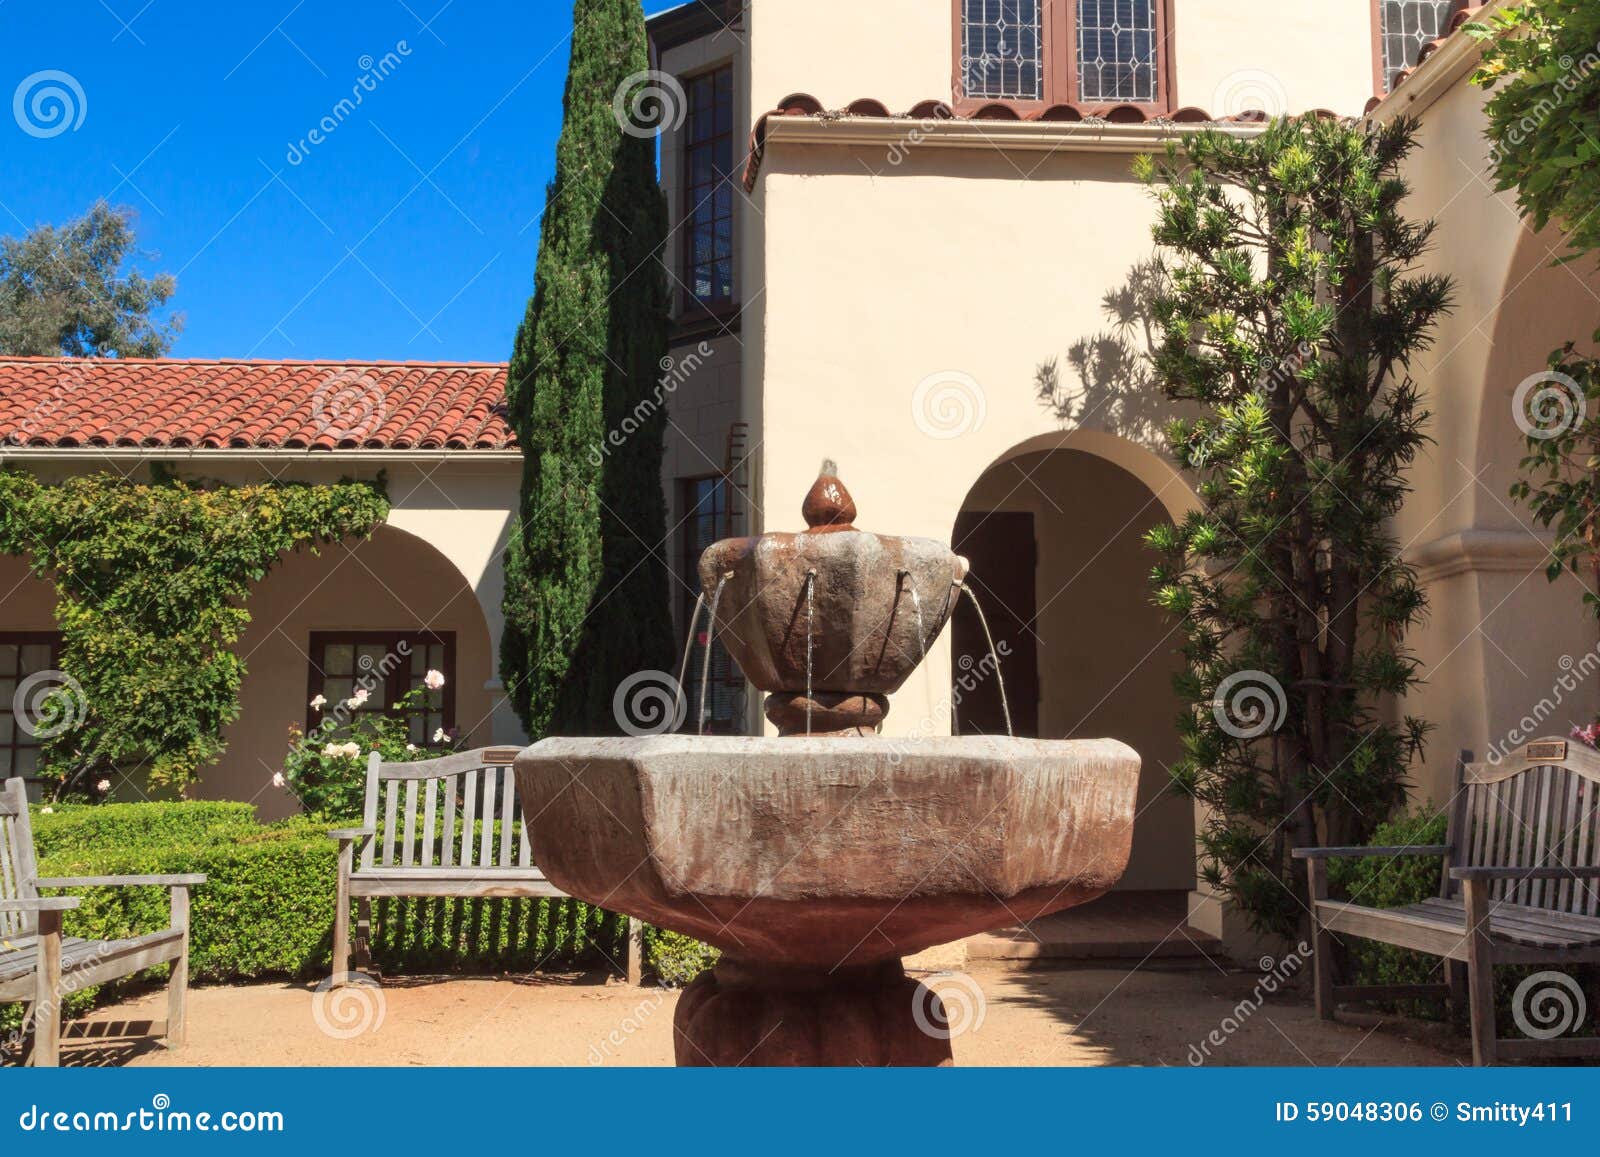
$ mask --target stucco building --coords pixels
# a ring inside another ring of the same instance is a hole
[[[1146,764],[1127,890],[1170,897],[1198,930],[1230,935],[1223,909],[1196,886],[1193,807],[1169,789],[1165,769],[1174,757],[1176,630],[1149,602],[1144,531],[1189,509],[1195,496],[1160,447],[1167,407],[1142,368],[1141,268],[1151,259],[1151,199],[1129,172],[1132,158],[1199,124],[1250,136],[1267,114],[1414,115],[1423,123],[1409,212],[1440,221],[1432,265],[1460,280],[1459,304],[1413,372],[1424,387],[1435,441],[1410,475],[1416,489],[1395,529],[1426,584],[1432,615],[1412,638],[1427,679],[1407,707],[1438,724],[1414,794],[1441,798],[1457,749],[1486,750],[1546,698],[1568,661],[1593,648],[1575,579],[1545,583],[1546,540],[1505,497],[1522,449],[1510,397],[1555,345],[1593,330],[1595,282],[1548,262],[1560,238],[1532,234],[1488,181],[1482,93],[1468,84],[1476,52],[1458,25],[1485,10],[1446,0],[696,0],[650,19],[653,50],[674,113],[661,139],[661,176],[672,212],[673,362],[662,371],[671,419],[664,472],[679,624],[693,601],[693,560],[716,537],[798,526],[798,504],[824,457],[838,461],[868,528],[955,541],[1009,651],[1003,666],[1019,731],[1051,737],[1112,735],[1136,746]],[[172,464],[202,476],[328,478],[386,470],[395,513],[368,543],[291,560],[265,580],[253,603],[243,714],[200,794],[255,799],[270,816],[292,805],[269,781],[308,696],[371,646],[405,637],[449,657],[451,722],[477,743],[521,739],[494,674],[504,547],[521,461],[498,411],[504,367],[178,362],[110,366],[87,393],[59,363],[0,361],[6,463],[50,472]],[[893,703],[886,731],[924,734],[995,725],[991,689],[951,694],[976,631],[960,618]],[[0,661],[34,665],[47,659],[51,594],[14,560],[0,562]],[[316,430],[318,402],[338,374],[379,383],[385,421],[356,440]],[[712,731],[761,728],[758,702],[717,654],[709,697]],[[1588,687],[1540,731],[1588,720],[1600,698]],[[13,742],[12,768],[31,758]]]

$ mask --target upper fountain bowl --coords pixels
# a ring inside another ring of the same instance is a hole
[[[703,552],[698,571],[706,599],[716,606],[715,631],[751,684],[766,692],[868,695],[889,695],[900,688],[943,628],[967,571],[967,562],[942,543],[931,539],[880,535],[855,529],[855,503],[828,465],[806,497],[802,510],[809,529],[799,533],[775,533],[719,541]]]

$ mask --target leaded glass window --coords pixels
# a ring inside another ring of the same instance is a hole
[[[1381,0],[1384,90],[1391,91],[1400,72],[1416,65],[1423,46],[1446,33],[1457,5],[1456,0]]]
[[[1004,100],[1042,100],[1044,79],[1042,0],[963,0],[962,54],[961,73],[965,97]]]
[[[1085,101],[1126,102],[1155,102],[1160,99],[1158,76],[1158,30],[1155,0],[1077,0],[1077,51],[1079,71],[1079,98]]]

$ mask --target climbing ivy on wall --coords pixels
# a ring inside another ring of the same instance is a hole
[[[33,572],[56,587],[63,679],[45,686],[28,702],[41,717],[40,737],[46,739],[42,775],[59,780],[58,795],[82,792],[114,769],[142,770],[154,786],[181,788],[223,753],[222,729],[239,715],[239,688],[246,664],[232,649],[250,619],[245,603],[250,590],[285,552],[368,534],[389,512],[382,481],[321,485],[270,483],[241,486],[200,485],[161,474],[143,485],[109,473],[83,476],[50,485],[25,472],[0,471],[0,552],[26,557]]]

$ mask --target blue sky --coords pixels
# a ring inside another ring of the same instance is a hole
[[[142,269],[177,274],[175,306],[187,320],[172,356],[421,360],[504,360],[531,289],[541,208],[559,133],[572,4],[558,0],[0,0],[0,98],[0,234],[70,219],[101,197],[137,210]],[[19,87],[27,120],[32,96],[50,86],[64,92],[82,114],[64,122],[30,122],[34,135],[15,116]],[[310,131],[356,90],[362,99],[318,145],[309,143]],[[647,13],[674,6],[672,0],[645,0]]]

